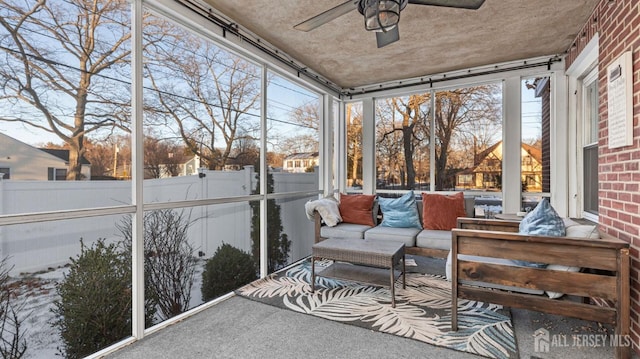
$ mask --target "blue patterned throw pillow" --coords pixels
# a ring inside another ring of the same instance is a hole
[[[384,227],[405,228],[417,228],[422,229],[417,208],[415,197],[413,191],[410,191],[399,198],[392,199],[379,197],[378,201],[383,215],[382,223],[380,225]]]
[[[566,231],[563,219],[556,212],[547,199],[543,199],[533,210],[522,219],[519,226],[519,233],[524,234],[546,236],[565,236]]]
[[[542,236],[553,236],[557,237],[561,236],[565,236],[566,232],[564,222],[561,218],[549,203],[548,199],[543,199],[533,210],[522,219],[519,226],[519,233],[522,234]],[[519,265],[537,268],[545,268],[548,264],[530,262],[517,260],[513,260],[514,263]]]

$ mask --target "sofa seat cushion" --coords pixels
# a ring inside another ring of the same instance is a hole
[[[546,292],[543,290],[518,287],[482,282],[464,280],[460,282],[467,285],[477,285],[483,287],[503,290],[527,294],[543,295]],[[518,265],[514,264],[512,260],[499,258],[485,257],[466,255],[459,254],[458,259],[492,264],[496,264],[517,267]],[[451,270],[452,254],[449,252],[445,268],[447,280],[451,281]]]
[[[451,231],[447,230],[430,230],[426,229],[421,231],[418,235],[416,239],[416,246],[420,248],[438,249],[445,250],[450,250],[451,248],[452,237],[451,236]]]
[[[395,241],[402,242],[408,247],[416,247],[416,237],[420,230],[416,228],[397,228],[378,226],[366,231],[364,238],[368,240],[391,240]]]
[[[320,236],[324,238],[345,238],[364,239],[364,232],[372,228],[371,226],[359,224],[347,223],[341,223],[333,227],[323,226],[320,229]]]

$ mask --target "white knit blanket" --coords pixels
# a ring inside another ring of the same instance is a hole
[[[306,215],[309,220],[314,220],[314,216],[313,212],[317,210],[322,219],[328,226],[332,227],[336,225],[342,221],[339,210],[338,203],[333,199],[327,198],[323,198],[318,200],[309,201],[305,203],[305,209]]]

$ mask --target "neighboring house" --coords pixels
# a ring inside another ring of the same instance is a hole
[[[226,171],[238,171],[243,169],[245,165],[242,160],[236,158],[230,157],[225,162],[225,164],[223,170]]]
[[[0,173],[3,173],[4,179],[19,180],[66,180],[69,167],[69,151],[58,149],[40,149],[24,143],[9,136],[0,133]],[[90,163],[85,158],[81,158],[81,172],[84,180],[89,180],[91,176],[91,172]]]
[[[462,171],[457,174],[456,181],[456,187],[462,189],[498,189],[501,182],[502,166],[502,140],[477,155],[474,167]],[[542,188],[542,153],[541,149],[523,143],[521,146],[521,173],[522,183],[526,185],[528,191],[540,191]]]
[[[200,168],[200,156],[194,155],[183,163],[172,165],[165,165],[163,164],[159,165],[161,171],[160,178],[164,178],[173,177],[170,168],[175,166],[175,173],[179,176],[185,176],[194,175],[198,174],[198,168]]]
[[[300,173],[307,172],[307,169],[315,167],[319,165],[319,152],[308,152],[306,153],[296,153],[288,156],[284,158],[283,163],[283,167],[282,171],[285,172]]]

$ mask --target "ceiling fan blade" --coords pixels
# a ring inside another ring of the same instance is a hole
[[[437,6],[457,8],[470,9],[476,10],[482,6],[485,0],[408,0],[408,3],[412,4]]]
[[[380,31],[376,32],[377,47],[380,48],[397,41],[399,40],[399,31],[398,26],[397,24],[394,28],[385,32]]]
[[[294,26],[294,29],[307,32],[348,13],[349,12],[356,9],[357,7],[358,0],[349,0],[335,7],[321,13],[313,17]]]

